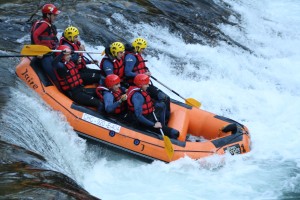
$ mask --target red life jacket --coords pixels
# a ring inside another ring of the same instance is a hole
[[[96,89],[96,93],[100,100],[100,101],[104,103],[103,92],[103,91],[107,91],[112,93],[114,97],[114,102],[118,101],[120,100],[122,95],[123,95],[123,93],[119,87],[119,90],[114,92],[111,91],[107,88],[103,86],[98,86]],[[117,114],[124,112],[126,109],[126,104],[124,101],[115,109],[114,113]]]
[[[132,96],[135,92],[140,92],[143,96],[145,100],[142,106],[142,113],[143,115],[147,115],[153,113],[154,109],[154,106],[151,98],[149,94],[146,92],[140,89],[139,87],[135,86],[130,86],[127,92],[127,102],[129,111],[134,112],[134,106],[131,100]]]
[[[51,49],[56,49],[58,45],[58,38],[56,37],[57,33],[56,27],[50,23],[48,19],[44,19],[42,20],[38,20],[32,25],[31,32],[31,43],[34,44],[44,45],[50,48]],[[38,35],[35,35],[35,31],[41,26],[45,26],[45,28],[43,32]]]
[[[70,61],[64,64],[65,66],[69,71],[69,75],[68,75],[65,77],[60,77],[56,72],[56,75],[62,90],[67,91],[71,89],[75,88],[83,83],[83,81],[81,78],[77,68],[76,67],[74,63],[75,62]]]
[[[76,43],[74,43],[68,40],[64,37],[61,37],[60,40],[60,45],[65,45],[67,42],[67,45],[71,47],[72,50],[77,51],[78,51],[81,44],[78,40]],[[79,53],[79,55],[81,58],[81,63],[76,64],[76,66],[79,70],[87,68],[86,67],[86,60],[84,58],[83,53]]]
[[[138,74],[144,74],[144,73],[149,71],[150,70],[146,67],[145,62],[146,62],[139,53],[135,53],[130,52],[126,53],[127,56],[127,54],[131,54],[135,56],[136,58],[136,62],[134,67],[132,71],[133,72],[137,73]],[[125,80],[129,83],[133,84],[133,78],[129,78],[131,79]]]
[[[106,75],[103,69],[103,65],[105,60],[106,60],[110,61],[113,65],[113,74],[118,75],[121,80],[123,80],[125,74],[124,73],[125,68],[124,67],[124,56],[120,59],[122,60],[115,59],[112,61],[109,57],[105,56],[101,61],[100,65],[100,69],[102,73],[102,75],[106,77]]]

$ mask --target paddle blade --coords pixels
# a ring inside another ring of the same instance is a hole
[[[174,150],[171,142],[169,138],[170,137],[164,136],[163,136],[165,147],[165,149],[167,153],[169,160],[171,161],[174,154]]]
[[[188,99],[185,99],[186,104],[192,106],[199,108],[201,107],[201,103],[195,99],[191,98],[186,98]]]
[[[40,45],[25,45],[21,51],[21,55],[34,56],[36,56],[43,55],[52,51],[51,49],[46,46]]]

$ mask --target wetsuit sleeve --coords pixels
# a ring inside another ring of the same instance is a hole
[[[52,65],[54,69],[60,77],[64,77],[68,75],[69,75],[69,71],[62,62],[59,61],[62,59],[62,58],[64,54],[62,53],[61,53],[57,56],[56,56],[52,63]]]
[[[48,27],[48,24],[46,23],[41,23],[41,24],[33,33],[33,39],[35,44],[41,44],[41,39],[40,41],[39,37],[43,32],[45,32]]]
[[[131,100],[134,106],[134,111],[135,115],[140,123],[144,124],[144,125],[153,127],[155,124],[155,123],[149,120],[143,116],[142,111],[142,106],[144,102],[145,101],[143,95],[138,92],[136,92],[136,93],[132,95],[132,99]]]
[[[105,106],[105,111],[108,113],[113,113],[115,110],[120,104],[120,102],[118,101],[114,102],[114,98],[113,94],[109,93],[111,92],[104,91],[103,93],[103,97]]]
[[[103,64],[103,70],[107,77],[107,75],[113,74],[113,65],[110,61],[106,60],[105,60]]]
[[[136,57],[131,54],[129,54],[125,56],[125,76],[131,78],[133,78],[137,75],[134,71],[133,73],[133,69],[136,63]]]

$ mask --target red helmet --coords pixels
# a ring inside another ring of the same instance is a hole
[[[66,51],[71,53],[71,48],[69,46],[65,45],[61,45],[55,50],[62,50],[60,51],[66,50]],[[55,54],[56,56],[60,54],[62,52],[56,52]]]
[[[120,79],[119,76],[118,76],[114,74],[111,74],[107,76],[105,80],[105,83],[106,87],[110,88],[114,86],[115,85],[120,83]]]
[[[56,8],[56,6],[52,4],[45,4],[42,8],[42,13],[45,14],[53,14],[57,15],[61,12]]]
[[[139,87],[143,86],[141,85],[145,85],[149,84],[150,80],[149,76],[145,74],[139,74],[135,76],[134,80],[134,84],[138,86]]]

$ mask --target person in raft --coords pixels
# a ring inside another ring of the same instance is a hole
[[[165,135],[169,136],[170,138],[177,139],[180,133],[175,129],[166,126],[166,118],[165,120],[166,107],[163,102],[156,102],[154,105],[153,101],[147,91],[150,81],[150,77],[145,74],[139,74],[135,76],[133,81],[135,85],[128,88],[127,95],[127,100],[128,108],[129,112],[134,113],[133,117],[135,117],[136,121],[142,126],[158,133],[160,133],[160,129],[164,130]],[[154,115],[156,115],[158,121],[156,121]]]
[[[95,98],[96,94],[95,89],[89,88],[91,89],[84,88],[83,81],[75,64],[71,59],[71,50],[69,46],[64,45],[60,45],[57,49],[62,51],[56,53],[56,57],[53,62],[53,67],[57,77],[61,90],[71,99],[75,102],[82,105],[94,107],[99,108],[101,105],[101,101],[97,98]]]
[[[83,53],[73,53],[71,59],[76,65],[83,80],[86,85],[87,85],[95,83],[99,83],[100,79],[100,70],[98,69],[92,69],[87,67],[87,64],[98,64],[98,60],[90,60],[83,55]],[[70,47],[72,51],[85,51],[85,47],[79,40],[79,29],[73,26],[68,26],[64,31],[63,35],[60,39],[60,45],[66,45]]]
[[[96,88],[96,93],[99,98],[103,103],[104,109],[103,109],[106,113],[111,114],[116,114],[114,115],[122,118],[125,118],[127,113],[127,101],[126,103],[127,98],[126,91],[127,91],[124,87],[120,87],[120,83],[121,81],[120,79],[117,75],[113,74],[109,74],[105,79],[105,86],[101,86],[101,85]]]
[[[55,26],[53,23],[55,22],[57,15],[61,13],[60,12],[55,5],[51,4],[45,4],[42,8],[41,13],[42,11],[42,19],[34,22],[31,29],[31,44],[43,45],[48,47],[53,50],[57,48],[59,45],[59,41],[57,37],[57,31]],[[50,52],[50,53],[46,54],[42,56],[43,57],[39,56],[37,57],[41,58],[41,64],[43,69],[46,73],[57,86],[58,84],[55,74],[52,67],[52,62],[54,58],[54,54]]]
[[[145,39],[141,38],[136,38],[132,43],[132,52],[126,50],[126,54],[124,59],[125,63],[125,67],[124,71],[125,75],[125,78],[128,83],[132,85],[134,77],[139,74],[145,74],[151,77],[151,73],[145,63],[146,62],[147,62],[143,57],[142,55],[147,47],[147,42]],[[167,122],[170,116],[170,97],[151,83],[148,88],[147,91],[151,97],[151,98],[155,100],[155,101],[164,102],[166,106],[166,118]]]
[[[100,64],[100,68],[102,72],[102,75],[105,77],[111,74],[115,74],[116,75],[120,78],[122,87],[123,86],[124,70],[124,59],[125,47],[123,43],[119,42],[115,42],[111,44],[110,47],[105,49],[105,55],[101,61]]]

